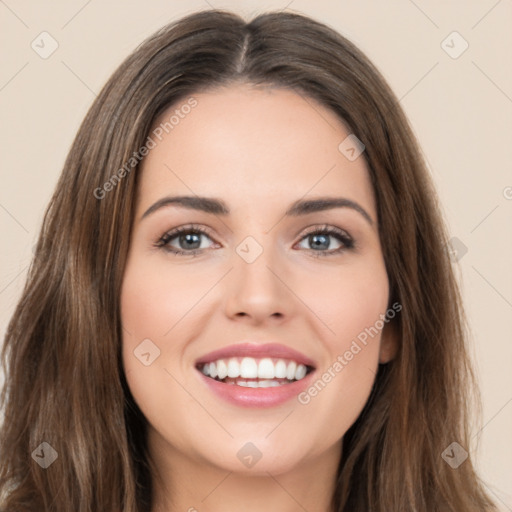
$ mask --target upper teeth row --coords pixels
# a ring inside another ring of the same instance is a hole
[[[271,358],[256,359],[251,357],[245,357],[240,360],[236,358],[231,358],[228,360],[220,359],[216,361],[204,364],[202,371],[205,375],[215,378],[223,379],[227,377],[232,378],[256,378],[263,379],[286,378],[289,380],[299,380],[305,377],[307,370],[305,365],[291,361],[286,361],[282,359],[278,359],[275,363]]]

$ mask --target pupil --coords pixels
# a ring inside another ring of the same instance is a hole
[[[197,247],[191,247],[190,245],[186,248],[193,248],[191,249],[199,248],[200,244],[200,238],[197,234],[187,233],[189,234],[181,235],[180,238],[180,243],[183,242],[189,244],[197,244]]]
[[[328,236],[326,235],[321,235],[315,234],[317,235],[312,235],[310,238],[311,244],[318,248],[325,249],[329,248],[329,243]],[[317,243],[320,238],[320,243]]]

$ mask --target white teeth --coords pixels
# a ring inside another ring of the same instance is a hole
[[[218,361],[217,362],[217,375],[220,380],[221,380],[227,377],[228,372],[228,368],[224,360],[220,360]]]
[[[267,380],[251,381],[247,381],[239,380],[235,382],[236,385],[244,387],[258,388],[277,387],[285,384],[274,380]]]
[[[296,380],[300,380],[305,377],[307,371],[305,366],[301,364],[300,363],[297,367],[295,374],[295,378]]]
[[[292,362],[289,363],[287,369],[287,374],[286,376],[288,380],[291,380],[295,378],[296,368],[297,367],[296,363],[292,361]]]
[[[287,367],[286,362],[280,359],[275,365],[275,378],[286,378],[287,374]]]
[[[272,379],[302,380],[307,374],[307,366],[293,361],[286,361],[282,359],[274,360],[270,358],[255,359],[251,357],[237,358],[233,357],[226,361],[222,359],[204,364],[201,370],[204,375],[222,380],[227,377],[233,379],[241,378],[244,379],[260,379],[257,381],[237,381],[238,385],[249,387],[266,387],[279,385],[283,384]]]
[[[227,371],[227,376],[231,378],[236,378],[240,376],[240,366],[237,359],[232,358],[228,360]]]
[[[273,379],[275,375],[275,371],[273,361],[269,358],[261,359],[258,365],[258,375],[257,375],[259,379]]]
[[[258,377],[258,366],[256,362],[253,358],[246,357],[242,359],[240,366],[240,377],[248,379],[250,378],[254,378]]]

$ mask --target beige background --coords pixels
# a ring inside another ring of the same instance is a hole
[[[467,310],[473,332],[473,355],[481,383],[484,405],[481,431],[475,430],[471,452],[490,490],[502,498],[512,512],[512,238],[511,234],[512,204],[512,4],[511,0],[431,1],[409,0],[377,1],[274,0],[237,2],[233,0],[164,1],[142,2],[83,0],[40,2],[20,0],[0,0],[1,44],[0,95],[2,150],[0,205],[2,247],[0,265],[0,325],[2,338],[23,284],[42,216],[78,126],[98,91],[119,63],[147,36],[166,23],[192,11],[211,7],[228,8],[248,16],[270,9],[284,9],[305,13],[331,25],[358,45],[382,71],[399,98],[420,141],[437,186],[452,236],[458,238],[468,249],[458,262]],[[58,42],[58,49],[45,60],[31,48],[32,40],[41,47],[41,37],[45,37],[45,49],[51,48],[49,36],[39,36],[45,30]],[[468,49],[457,58],[449,56],[462,50],[466,40]]]

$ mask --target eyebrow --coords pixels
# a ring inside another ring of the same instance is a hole
[[[167,196],[157,201],[145,211],[140,220],[142,220],[159,209],[172,205],[176,205],[186,208],[205,212],[211,214],[225,216],[229,215],[230,211],[225,202],[219,199],[195,196]],[[356,202],[346,198],[338,197],[321,197],[310,200],[299,200],[294,202],[285,213],[285,216],[298,216],[327,210],[337,208],[350,208],[361,214],[372,227],[374,225],[374,221],[365,209]]]

